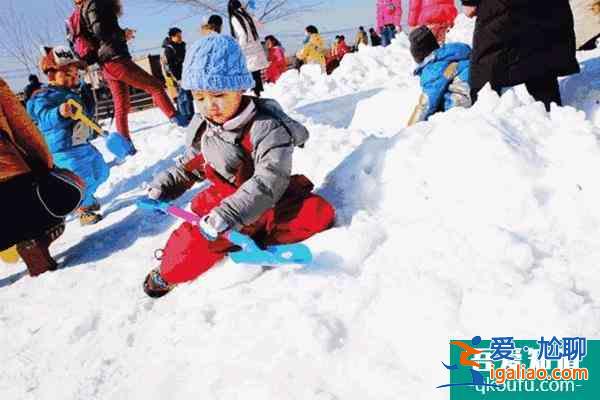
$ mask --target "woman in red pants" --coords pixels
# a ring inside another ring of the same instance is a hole
[[[167,117],[172,122],[182,126],[186,124],[185,118],[178,114],[166,93],[161,82],[134,63],[129,52],[127,42],[134,38],[135,31],[128,29],[122,29],[118,23],[118,18],[122,13],[122,8],[120,0],[74,0],[80,12],[80,29],[93,38],[97,53],[97,59],[104,77],[110,88],[113,98],[117,131],[131,141],[128,123],[128,114],[130,109],[129,86],[143,90],[151,95],[155,103]],[[136,151],[132,147],[132,152]]]
[[[149,197],[162,200],[171,200],[181,195],[197,181],[209,180],[212,185],[197,196],[192,203],[192,211],[202,217],[198,226],[186,222],[173,232],[165,248],[160,268],[150,272],[144,283],[145,292],[152,297],[160,297],[169,292],[175,284],[195,279],[222,259],[235,247],[221,235],[231,229],[237,229],[263,245],[292,243],[301,241],[329,228],[334,222],[335,210],[326,200],[312,192],[313,185],[304,175],[291,175],[293,148],[303,145],[309,134],[305,127],[285,114],[276,101],[246,96],[242,93],[254,86],[254,79],[248,71],[241,48],[232,38],[220,35],[210,35],[195,43],[188,53],[182,79],[183,88],[192,92],[201,113],[190,123],[196,130],[186,155],[175,167],[160,174],[151,185]]]

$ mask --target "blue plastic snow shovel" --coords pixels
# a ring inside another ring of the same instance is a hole
[[[110,152],[114,154],[117,159],[122,160],[127,156],[135,154],[135,150],[131,142],[120,134],[115,132],[110,133],[102,129],[98,124],[85,114],[82,105],[72,98],[66,101],[72,108],[74,112],[71,118],[74,120],[79,121],[94,131],[100,136],[106,138],[106,146]]]
[[[296,264],[309,264],[313,258],[309,247],[301,243],[276,245],[268,246],[264,249],[260,248],[252,238],[235,230],[231,230],[223,234],[225,238],[242,249],[239,251],[229,253],[230,258],[236,263],[273,266],[277,265]],[[158,211],[169,214],[182,219],[192,224],[197,225],[201,217],[166,202],[144,198],[137,201],[137,206],[142,209]]]

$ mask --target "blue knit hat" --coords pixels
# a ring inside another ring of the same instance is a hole
[[[231,37],[218,34],[214,34],[205,37],[194,43],[188,51],[184,61],[181,87],[186,90],[203,90],[216,92],[229,91],[244,91],[255,87],[255,82],[247,67],[245,57],[238,43]]]

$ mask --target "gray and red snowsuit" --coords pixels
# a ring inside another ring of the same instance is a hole
[[[200,118],[192,121],[190,143],[187,154],[172,168],[156,177],[150,187],[161,192],[161,199],[172,199],[179,196],[197,182],[207,180],[212,184],[192,200],[191,210],[201,217],[214,211],[231,227],[249,235],[262,245],[295,243],[301,241],[329,228],[334,222],[335,210],[324,198],[312,193],[313,185],[304,175],[291,175],[293,150],[295,146],[301,146],[308,138],[308,132],[305,127],[285,114],[274,100],[264,100],[245,97],[243,110],[239,115],[222,126],[218,126]],[[198,227],[186,222],[173,232],[165,247],[160,270],[161,277],[170,285],[195,279],[225,257],[235,247],[223,237],[212,242],[205,239],[201,234]]]

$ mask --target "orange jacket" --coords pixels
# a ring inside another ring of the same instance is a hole
[[[13,144],[3,135],[9,135],[12,141],[16,143],[22,151],[32,158],[36,158],[40,160],[40,164],[46,166],[50,169],[53,165],[52,156],[42,136],[37,128],[28,115],[20,102],[4,80],[0,77],[0,131],[3,131],[0,135],[0,183],[11,178],[32,171],[29,167]]]

